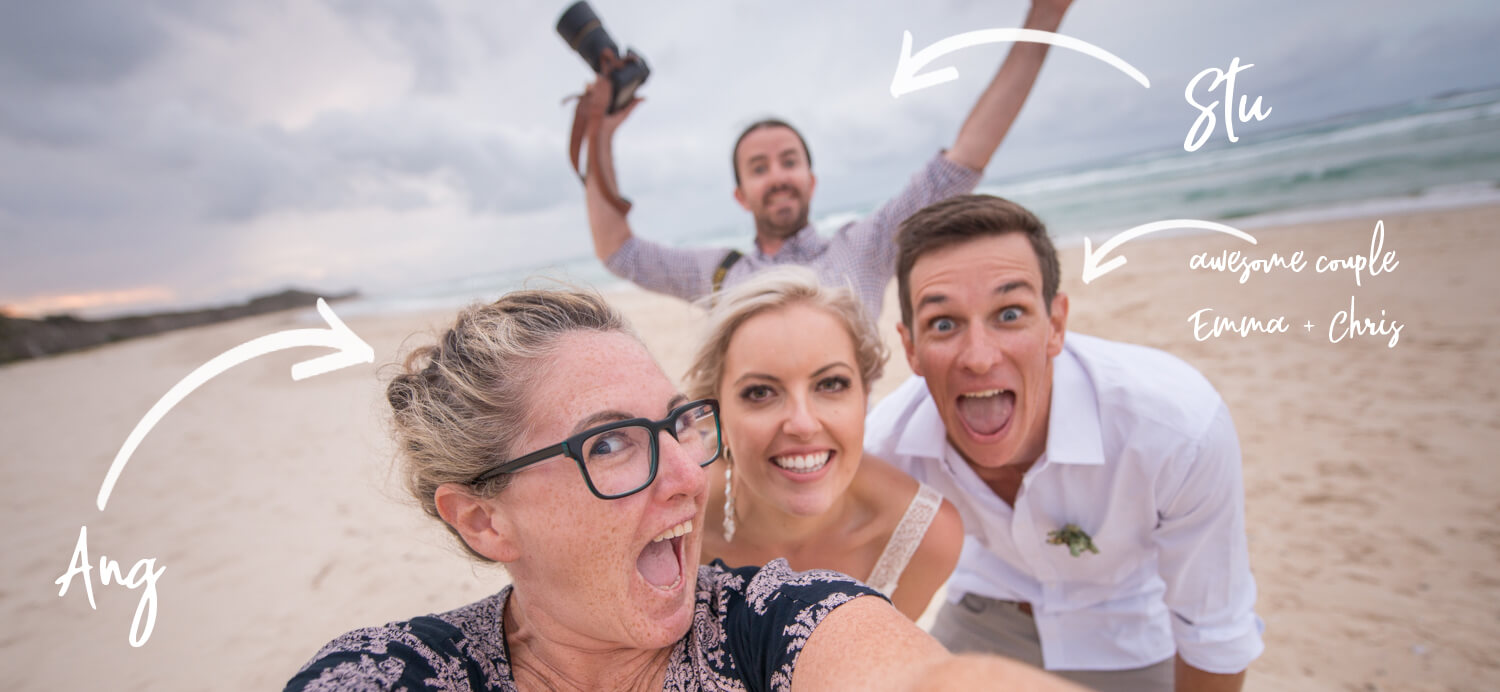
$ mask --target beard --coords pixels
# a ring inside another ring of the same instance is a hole
[[[757,234],[762,237],[785,239],[795,234],[808,224],[809,206],[797,190],[786,188],[778,188],[767,192],[766,196],[768,200],[772,195],[782,192],[789,192],[793,195],[795,203],[792,209],[765,210],[764,205],[762,212],[755,217]]]

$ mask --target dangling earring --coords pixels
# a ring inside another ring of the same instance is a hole
[[[735,513],[732,480],[732,466],[726,463],[725,486],[725,497],[723,527],[723,536],[726,543],[732,541],[736,528]]]

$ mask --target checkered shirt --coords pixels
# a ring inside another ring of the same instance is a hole
[[[878,318],[886,285],[894,274],[897,256],[896,233],[901,222],[925,206],[973,190],[983,174],[947,160],[940,151],[918,172],[901,192],[869,216],[841,227],[830,237],[821,236],[810,223],[787,240],[776,254],[767,256],[758,249],[742,257],[728,270],[722,285],[728,289],[762,270],[777,265],[796,264],[811,267],[826,284],[852,286],[871,320]],[[647,289],[694,301],[712,292],[712,277],[730,249],[707,247],[671,247],[633,235],[605,262],[608,270]]]

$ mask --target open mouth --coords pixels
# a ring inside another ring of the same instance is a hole
[[[683,580],[683,546],[684,536],[693,530],[692,520],[689,519],[664,531],[647,544],[638,557],[637,564],[638,571],[646,582],[663,591],[671,591],[680,586]]]
[[[828,463],[832,456],[831,449],[818,452],[798,455],[787,455],[771,457],[771,461],[779,467],[796,474],[811,474],[821,470]]]
[[[1016,398],[1014,391],[1003,389],[992,389],[961,394],[958,398],[957,409],[959,417],[967,428],[974,434],[981,437],[995,435],[1005,428],[1013,416]]]

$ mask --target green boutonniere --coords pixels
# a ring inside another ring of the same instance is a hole
[[[1049,532],[1048,537],[1048,544],[1066,545],[1073,557],[1077,557],[1085,550],[1095,553],[1100,552],[1088,534],[1075,524],[1069,523],[1060,529]]]

